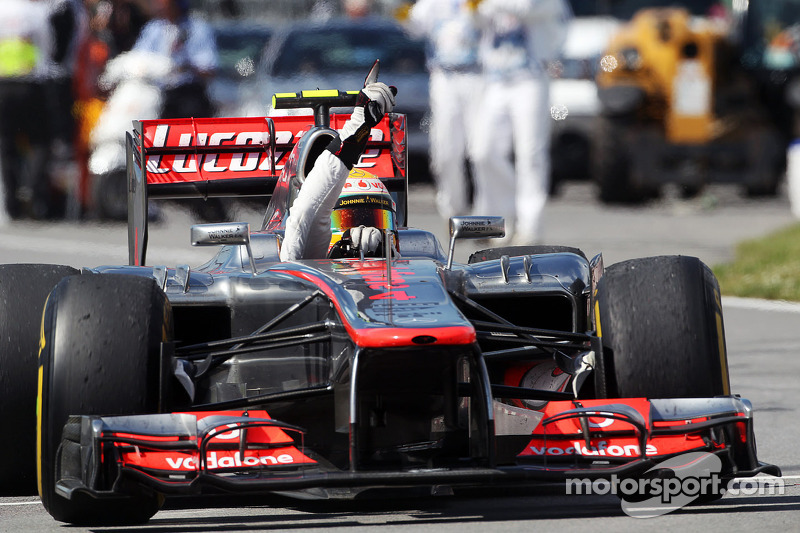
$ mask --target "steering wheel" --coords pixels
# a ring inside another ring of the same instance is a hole
[[[350,231],[348,228],[343,234],[339,241],[336,242],[331,248],[328,253],[328,259],[352,258],[359,257],[359,252],[354,247],[350,235]]]
[[[328,258],[333,259],[348,258],[379,257],[383,257],[383,237],[381,237],[381,244],[372,252],[367,252],[362,255],[362,251],[354,246],[352,240],[350,233],[350,229],[347,229],[342,235],[341,239],[332,246],[328,253]]]

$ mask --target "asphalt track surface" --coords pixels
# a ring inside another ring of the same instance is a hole
[[[0,532],[127,531],[190,533],[198,532],[307,531],[441,531],[468,532],[553,530],[568,531],[639,531],[653,529],[695,531],[797,531],[800,517],[800,422],[800,357],[800,305],[731,298],[723,298],[732,390],[753,401],[759,458],[783,468],[783,488],[770,490],[765,480],[762,488],[746,486],[752,494],[728,495],[714,504],[688,507],[657,518],[636,520],[624,514],[615,495],[565,495],[563,487],[498,493],[480,489],[457,497],[412,498],[392,496],[377,500],[304,502],[277,497],[208,499],[199,502],[171,501],[145,526],[122,528],[91,528],[69,527],[51,520],[36,498],[0,498]],[[786,197],[754,201],[741,199],[733,188],[714,188],[698,199],[684,201],[667,191],[666,198],[642,208],[608,208],[597,203],[592,186],[577,184],[552,200],[546,209],[546,243],[581,247],[590,257],[602,250],[606,265],[628,258],[664,254],[696,255],[711,265],[731,259],[734,243],[793,223]],[[56,262],[79,267],[126,263],[127,255],[125,226],[121,224],[73,223],[12,223],[0,226],[0,262]],[[150,264],[201,264],[212,252],[188,246],[190,217],[182,211],[167,207],[162,222],[152,226]],[[446,242],[446,222],[436,216],[430,187],[416,187],[412,193],[410,222],[415,226],[431,230]],[[466,241],[457,245],[456,260],[464,260],[477,246]],[[244,209],[240,217],[258,226],[258,214]]]

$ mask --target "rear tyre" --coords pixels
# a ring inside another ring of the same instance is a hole
[[[515,256],[548,254],[557,253],[572,253],[580,256],[586,259],[584,252],[578,248],[565,246],[553,245],[537,245],[535,246],[514,246],[493,248],[477,251],[470,255],[468,262],[470,264],[489,260],[498,259],[504,255],[511,257]]]
[[[127,275],[99,274],[64,278],[50,295],[43,319],[43,345],[39,359],[42,376],[39,401],[41,406],[38,420],[40,455],[39,469],[40,493],[44,506],[56,520],[78,524],[106,525],[144,523],[159,509],[159,498],[156,494],[142,492],[118,499],[100,500],[76,494],[69,500],[55,493],[55,484],[64,472],[56,470],[59,446],[63,446],[61,458],[74,457],[80,440],[74,423],[64,429],[70,415],[129,415],[155,413],[159,410],[161,359],[161,343],[172,340],[171,311],[168,301],[153,279]]]
[[[36,424],[35,417],[37,373],[36,359],[38,351],[43,308],[48,295],[52,289],[62,278],[80,273],[75,269],[67,266],[35,264],[0,265],[0,362],[0,420],[9,428],[14,428],[14,438],[0,438],[0,496],[36,495]]]
[[[697,258],[680,256],[661,256],[626,261],[610,266],[599,281],[596,298],[597,330],[602,339],[603,352],[596,377],[595,386],[599,397],[636,397],[659,398],[708,397],[730,393],[719,286],[711,270]]]

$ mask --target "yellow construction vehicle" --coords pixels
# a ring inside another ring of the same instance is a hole
[[[596,130],[594,163],[601,199],[607,202],[639,202],[656,195],[665,183],[676,183],[684,195],[694,194],[709,182],[731,182],[741,184],[749,195],[775,194],[784,172],[786,148],[785,136],[775,124],[760,82],[742,63],[742,42],[734,19],[692,16],[685,8],[642,8],[612,39],[597,76],[598,94],[603,108]]]

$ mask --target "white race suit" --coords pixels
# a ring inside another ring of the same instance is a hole
[[[473,154],[476,184],[474,213],[505,216],[508,237],[515,235],[514,244],[534,244],[541,239],[540,220],[549,189],[549,148],[551,124],[547,63],[558,58],[565,38],[571,11],[562,0],[483,0],[478,10],[482,28],[480,56],[485,82],[480,115],[480,125],[476,132]],[[514,161],[510,160],[513,148]]]
[[[481,92],[481,77],[479,73],[478,52],[479,36],[475,11],[466,0],[417,0],[409,14],[409,33],[427,38],[427,62],[430,73],[429,93],[431,110],[430,135],[430,152],[431,168],[437,189],[436,204],[440,215],[445,218],[468,214],[469,204],[465,159],[471,143]]]

